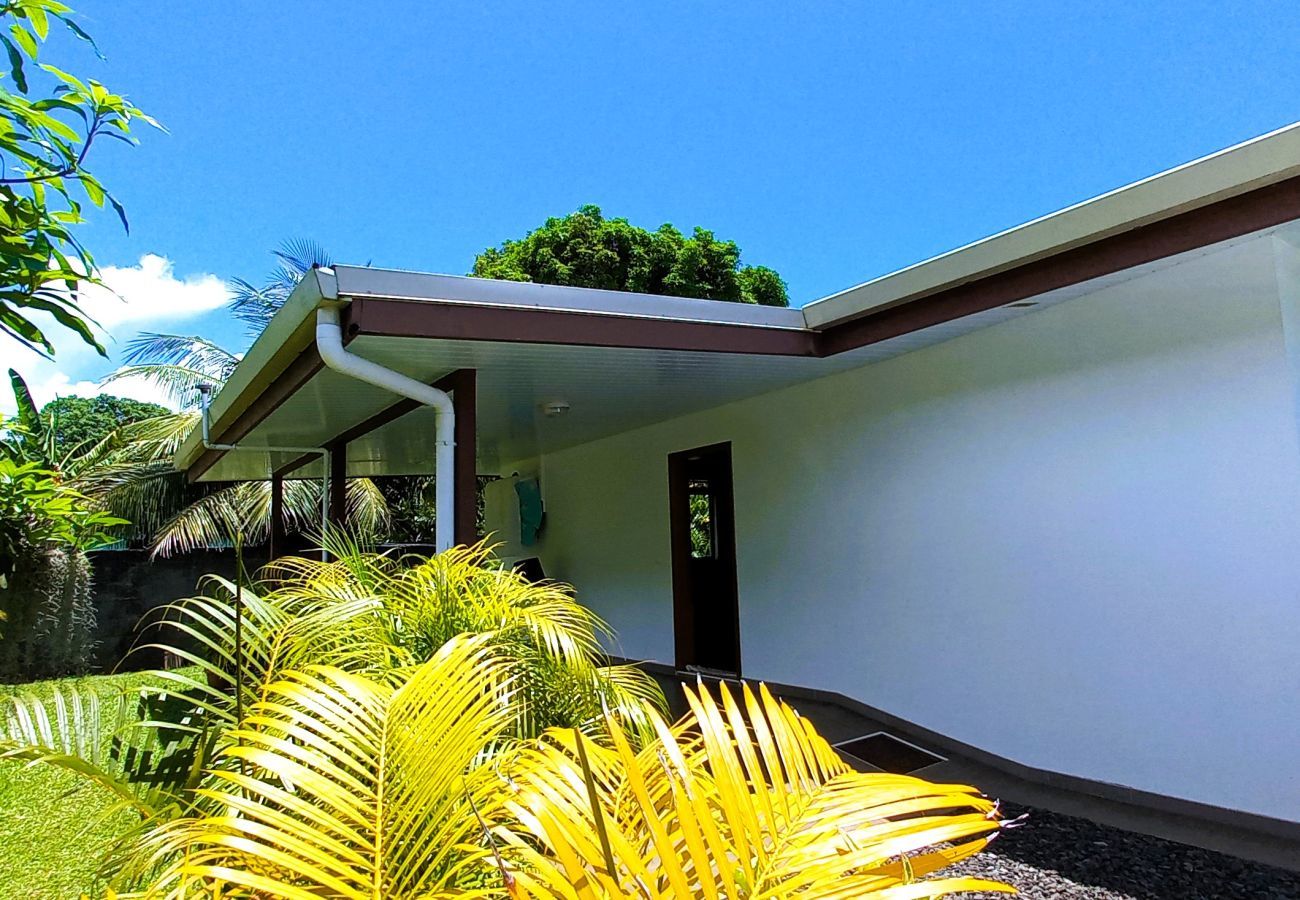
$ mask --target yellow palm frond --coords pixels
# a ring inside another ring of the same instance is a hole
[[[396,686],[323,665],[283,676],[252,709],[217,760],[213,780],[200,792],[214,811],[208,815],[177,820],[157,829],[148,841],[157,857],[176,859],[146,896],[243,896],[239,888],[261,896],[293,898],[401,898],[439,896],[444,891],[461,896],[485,896],[498,889],[479,817],[499,818],[502,794],[498,774],[483,759],[484,748],[498,742],[509,723],[509,672],[482,637],[455,639]]]
[[[490,634],[503,653],[514,660],[521,694],[515,733],[533,737],[548,727],[578,727],[597,738],[604,734],[604,714],[612,712],[635,726],[634,735],[647,736],[644,724],[649,711],[666,711],[666,701],[654,680],[638,668],[603,666],[603,641],[611,635],[608,627],[598,616],[578,603],[568,586],[552,582],[534,584],[495,563],[484,543],[471,547],[456,547],[430,558],[410,556],[398,560],[382,554],[347,552],[328,562],[297,558],[279,559],[264,571],[264,577],[276,586],[267,599],[290,607],[314,603],[352,604],[366,597],[376,599],[375,610],[367,619],[372,648],[387,650],[415,661],[426,659],[447,641],[460,634]]]
[[[573,732],[553,732],[535,746],[520,752],[510,777],[518,792],[508,805],[520,824],[516,830],[498,829],[519,862],[518,883],[523,896],[570,898],[768,898],[929,897],[974,890],[1011,892],[1006,886],[973,878],[923,879],[926,875],[980,850],[1000,827],[994,804],[966,785],[935,785],[913,777],[853,772],[809,723],[761,687],[758,694],[744,686],[739,703],[724,684],[716,700],[708,691],[687,691],[692,713],[673,729],[655,719],[659,739],[637,752],[614,720],[609,723],[611,746],[602,747]]]

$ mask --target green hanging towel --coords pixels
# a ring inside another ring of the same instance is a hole
[[[544,521],[544,509],[539,485],[537,479],[520,479],[515,482],[515,490],[519,498],[520,518],[520,543],[524,546],[531,546],[535,544]]]

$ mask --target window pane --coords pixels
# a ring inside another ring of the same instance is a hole
[[[692,558],[705,559],[716,558],[714,531],[713,498],[708,481],[691,481],[688,486],[690,521],[691,552]]]

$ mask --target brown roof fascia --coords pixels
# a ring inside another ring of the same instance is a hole
[[[983,311],[1258,231],[1300,218],[1300,176],[1257,189],[964,284],[957,285],[905,303],[831,326],[819,334],[819,354],[826,357]]]
[[[553,310],[444,304],[376,298],[357,298],[348,306],[347,333],[380,336],[612,347],[621,348],[815,357],[817,353],[815,333],[803,330],[721,323],[631,317]]]

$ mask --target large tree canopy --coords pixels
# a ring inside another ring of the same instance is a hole
[[[79,446],[89,449],[122,425],[170,414],[171,410],[161,405],[105,394],[92,397],[67,396],[55,399],[41,408],[41,416],[52,426],[55,452],[60,459]]]
[[[786,284],[774,270],[761,266],[740,266],[741,253],[735,242],[718,240],[711,231],[696,227],[690,238],[668,223],[653,232],[630,224],[625,218],[605,218],[598,206],[588,205],[563,218],[549,218],[544,225],[518,240],[509,240],[478,255],[471,274],[480,277],[749,303],[771,306],[789,306]]]

